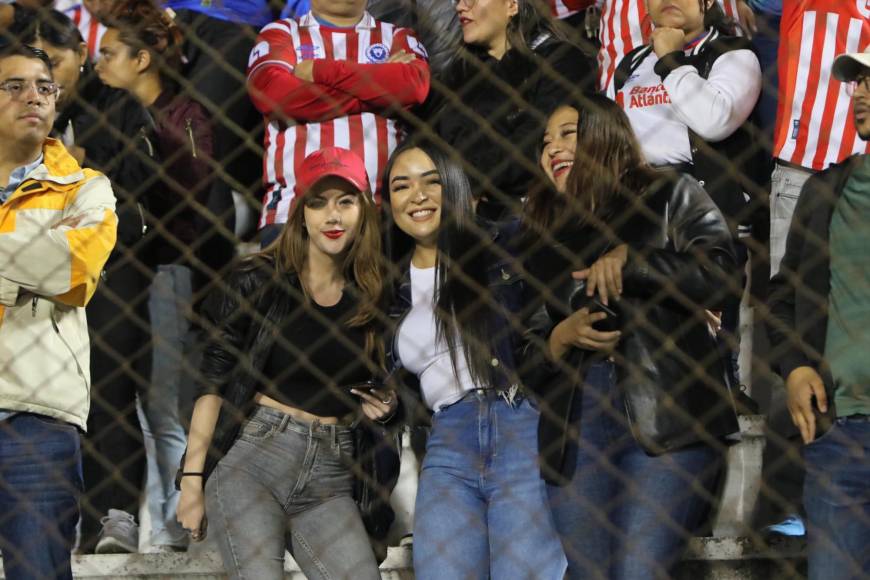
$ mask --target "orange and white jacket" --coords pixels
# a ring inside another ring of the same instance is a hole
[[[109,180],[99,172],[81,168],[58,140],[48,139],[43,148],[43,163],[33,170],[0,207],[0,409],[37,413],[59,419],[85,429],[90,402],[90,345],[84,307],[93,295],[103,267],[115,243],[117,224],[114,197]]]

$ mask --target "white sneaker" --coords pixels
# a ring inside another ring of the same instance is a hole
[[[139,528],[133,515],[122,510],[110,509],[107,517],[101,518],[102,529],[99,540],[95,549],[96,554],[136,553],[138,549],[139,537]]]

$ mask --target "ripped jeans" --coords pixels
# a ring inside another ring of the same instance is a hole
[[[284,550],[289,550],[307,578],[314,580],[350,579],[375,580],[380,578],[378,566],[357,506],[352,497],[352,476],[347,461],[354,455],[351,428],[299,421],[277,410],[260,406],[246,422],[233,446],[211,475],[205,487],[209,535],[215,539],[227,572],[231,579],[275,580],[284,579]]]

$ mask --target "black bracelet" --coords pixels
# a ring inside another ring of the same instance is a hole
[[[190,476],[199,477],[204,477],[204,472],[181,472],[180,477]]]

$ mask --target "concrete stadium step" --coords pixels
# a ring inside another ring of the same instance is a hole
[[[675,577],[676,580],[780,580],[800,578],[805,574],[804,543],[802,539],[782,538],[771,544],[759,545],[746,538],[696,538],[691,542],[688,552]],[[226,578],[218,555],[212,551],[196,554],[175,553],[167,554],[93,555],[75,557],[73,563],[74,576],[78,580],[222,580]],[[411,547],[390,548],[387,560],[381,566],[382,580],[413,580]],[[285,579],[290,580],[305,580],[297,565],[289,557],[285,564]],[[0,580],[5,577],[0,569]]]
[[[752,534],[752,520],[760,495],[762,479],[763,454],[766,442],[765,435],[765,418],[761,415],[738,416],[740,427],[739,441],[729,447],[726,462],[725,478],[717,510],[712,520],[712,536],[717,537],[737,537]]]

